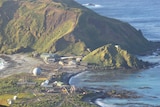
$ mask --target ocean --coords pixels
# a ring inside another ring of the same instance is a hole
[[[118,19],[129,23],[137,29],[141,29],[145,37],[149,40],[156,41],[160,41],[160,33],[159,35],[160,27],[160,8],[159,10],[160,5],[160,1],[158,0],[74,0],[85,6],[91,9],[99,14],[104,16]],[[95,5],[96,6],[88,5],[88,6],[86,5],[91,3]]]
[[[157,49],[157,51],[150,55],[144,56],[138,56],[138,58],[142,59],[142,60],[155,63],[156,61],[157,65],[156,66],[146,69],[135,72],[130,73],[130,72],[127,73],[122,70],[121,71],[105,72],[104,71],[100,72],[95,72],[87,71],[79,74],[75,76],[70,79],[70,84],[74,85],[78,87],[83,87],[98,89],[102,89],[106,90],[110,88],[121,90],[125,90],[132,91],[142,97],[138,98],[107,98],[107,97],[103,99],[99,98],[94,102],[96,103],[102,107],[156,107],[160,106],[160,82],[159,84],[160,78],[160,49]],[[118,19],[122,21],[127,22],[133,26],[138,30],[140,29],[143,33],[144,37],[150,41],[160,41],[160,2],[159,0],[74,0],[85,6],[91,9],[99,14],[104,16]]]

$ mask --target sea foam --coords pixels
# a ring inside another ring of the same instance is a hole
[[[84,74],[89,72],[90,71],[86,71],[79,73],[71,77],[69,81],[69,84],[72,84],[73,81],[72,80],[73,78],[77,78],[81,76],[81,75],[85,75]]]
[[[104,6],[97,4],[85,3],[87,4],[81,4],[84,6],[88,8],[100,8]]]
[[[115,105],[109,104],[104,103],[102,99],[98,98],[100,99],[96,99],[95,103],[100,106],[103,107],[117,107]]]
[[[4,59],[0,58],[0,70],[1,70],[7,67],[8,64]]]

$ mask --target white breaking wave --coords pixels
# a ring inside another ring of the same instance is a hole
[[[0,70],[1,70],[7,67],[8,64],[4,59],[0,58]]]
[[[103,5],[89,3],[85,3],[87,4],[81,4],[84,6],[88,8],[101,8],[102,6]]]
[[[100,106],[103,107],[117,107],[115,105],[109,104],[104,103],[102,99],[98,98],[100,99],[96,99],[95,103]]]
[[[70,78],[69,83],[70,84],[72,84],[72,80],[73,78],[77,78],[86,73],[90,71],[84,71],[86,72],[82,72],[75,75]]]

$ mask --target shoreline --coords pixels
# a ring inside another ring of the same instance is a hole
[[[102,100],[106,98],[118,98],[122,99],[120,98],[130,99],[130,98],[134,99],[142,97],[143,96],[138,95],[138,93],[136,93],[136,92],[123,89],[119,89],[115,87],[111,87],[108,89],[107,90],[95,88],[96,89],[92,88],[81,87],[81,89],[85,90],[87,94],[84,95],[82,99],[82,101],[90,103],[94,103],[93,104],[99,107],[103,107],[103,105],[100,105],[102,104],[98,102],[98,99],[101,99]],[[83,71],[75,73],[68,73],[70,74],[66,73],[67,74],[63,75],[66,79],[65,78],[65,83],[66,81],[68,85],[70,85],[69,82],[71,78],[81,73],[86,72],[91,70],[85,70],[87,71]],[[97,71],[90,71],[93,72],[99,72]],[[108,71],[106,72],[112,72],[110,71],[112,70]],[[78,86],[77,88],[79,88]]]
[[[6,74],[3,74],[5,78],[6,77],[9,75],[10,75],[14,74],[11,72],[15,71],[16,74],[17,72],[18,71],[12,70],[12,68],[15,69],[17,68],[20,69],[19,71],[24,68],[25,69],[30,68],[30,69],[23,71],[26,72],[31,72],[31,70],[35,67],[41,66],[42,64],[45,65],[45,62],[41,60],[38,58],[36,58],[28,56],[28,54],[14,54],[10,55],[4,54],[0,54],[0,58],[5,59],[3,60],[7,62],[7,67],[3,68],[5,69],[0,70],[1,74],[3,72],[5,72],[9,70],[10,73]],[[123,70],[127,72],[131,72],[138,71],[142,69],[146,69],[151,67],[156,66],[157,63],[151,63],[145,62],[147,63],[147,67],[141,68],[117,68],[107,67],[103,67],[91,65],[83,66],[79,65],[75,68],[71,69],[71,68],[68,69],[64,68],[60,69],[63,71],[61,72],[67,73],[71,73],[68,78],[70,78],[75,75],[82,72],[87,71],[99,72],[100,71],[105,71],[109,72],[107,71],[118,70]],[[66,80],[67,82],[65,83],[69,84],[69,80],[67,78]],[[159,49],[159,50],[156,51],[159,51],[160,50],[158,47],[157,49]],[[70,71],[72,72],[67,72]]]
[[[84,71],[79,71],[77,72],[73,73],[75,72],[71,73],[69,73],[65,72],[64,74],[62,74],[61,78],[62,76],[62,82],[68,85],[70,85],[70,83],[69,83],[71,78],[83,72],[86,72]]]
[[[9,65],[8,61],[10,61],[10,58],[3,55],[0,55],[1,65],[2,63],[0,70],[0,72],[8,67],[9,67]]]
[[[43,62],[35,58],[30,57],[26,54],[20,54],[6,55],[2,54],[1,56],[0,54],[0,58],[1,58],[5,61],[7,62],[8,66],[1,70],[0,69],[1,76],[0,74],[0,78],[4,78],[15,74],[24,73],[30,73],[35,67],[40,65],[44,63]]]
[[[36,66],[41,64],[44,64],[45,67],[45,63],[42,60],[38,60],[36,58],[31,58],[27,56],[22,54],[15,54],[15,55],[6,55],[6,57],[4,57],[4,60],[6,60],[10,62],[11,61],[12,62],[7,69],[3,70],[4,73],[4,72],[9,70],[9,74],[6,74],[2,77],[2,76],[0,78],[4,78],[11,75],[16,74],[16,73],[29,73],[31,68],[35,67]],[[94,103],[95,105],[97,105],[96,100],[100,98],[100,99],[104,99],[104,98],[138,98],[142,96],[137,95],[137,94],[135,95],[135,93],[131,91],[128,91],[128,90],[123,90],[123,89],[116,89],[116,87],[109,88],[108,90],[104,90],[103,89],[102,90],[97,88],[97,89],[91,88],[91,89],[83,87],[82,89],[84,89],[87,92],[87,94],[83,96],[83,98],[82,101],[84,101],[84,102],[88,102],[88,103]],[[61,80],[63,83],[67,85],[71,85],[69,83],[71,78],[74,76],[75,76],[81,73],[86,72],[86,71],[91,71],[91,72],[98,72],[103,69],[100,69],[98,71],[96,69],[93,70],[94,69],[86,68],[86,67],[78,67],[78,68],[71,69],[71,68],[67,69],[66,68],[61,68],[59,72],[62,73],[58,75],[61,77]],[[125,70],[125,72],[134,72],[134,70],[131,70],[131,69],[116,69],[116,70]],[[104,70],[104,72],[110,72],[113,71],[113,69],[110,69],[106,71]],[[30,59],[32,61],[36,59],[36,61],[35,62],[32,62],[32,64],[27,64],[30,63]],[[21,70],[24,70],[24,67],[28,66],[27,68],[25,68],[25,71],[21,71]],[[17,71],[18,68],[18,71],[21,71],[21,72],[14,72],[14,71]],[[27,69],[28,67],[30,67],[30,69]],[[10,74],[11,71],[12,73]],[[48,65],[49,67],[50,65]]]

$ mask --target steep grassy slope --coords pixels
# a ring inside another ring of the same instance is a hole
[[[146,51],[151,47],[151,43],[145,39],[140,31],[138,31],[128,24],[114,19],[108,18],[101,16],[90,10],[78,4],[73,0],[1,0],[0,3],[0,53],[12,53],[24,51],[28,51],[47,52],[51,51],[52,52],[56,52],[62,54],[73,54],[78,55],[87,54],[87,49],[93,50],[104,45],[111,43],[120,45],[122,48],[127,50],[132,53],[138,53]]]
[[[106,18],[102,16],[96,15],[95,13],[91,12],[85,12],[81,15],[78,26],[76,26],[75,35],[87,44],[88,48],[92,48],[90,49],[93,50],[99,47],[109,43],[121,45],[120,46],[132,53],[137,53],[146,51],[150,47],[151,43],[144,38],[141,32],[142,31],[138,31],[130,25],[128,23],[122,22],[121,21],[109,18]],[[87,27],[82,27],[85,26]]]
[[[0,8],[1,12],[1,17],[0,17],[2,25],[0,26],[1,30],[1,45],[0,43],[1,48],[1,52],[9,52],[9,53],[20,49],[23,47],[31,48],[40,52],[49,51],[56,51],[55,48],[56,43],[59,39],[68,34],[72,32],[77,23],[77,20],[79,16],[80,12],[78,9],[66,9],[62,4],[54,2],[48,0],[44,1],[36,0],[32,2],[30,0],[26,0],[22,1],[22,0],[18,2],[14,1],[8,1],[0,4],[3,4]],[[12,8],[7,8],[9,7],[14,7]]]
[[[106,45],[97,49],[90,53],[86,56],[83,59],[83,61],[93,64],[96,64],[102,66],[114,68],[133,68],[138,69],[136,68],[141,68],[145,67],[145,63],[143,63],[143,62],[139,60],[135,57],[130,54],[125,50],[121,49],[121,47],[117,45],[113,45],[109,44],[107,45]]]

